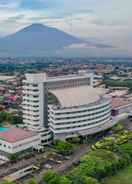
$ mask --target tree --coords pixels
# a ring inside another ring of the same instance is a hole
[[[64,176],[61,176],[55,172],[50,170],[51,171],[49,171],[44,174],[43,181],[47,184],[71,184],[71,183],[70,179]]]
[[[73,178],[72,183],[73,184],[99,184],[97,180],[91,177],[80,175],[82,176],[77,175]]]
[[[15,183],[10,181],[4,180],[5,181],[0,181],[0,184],[17,184]]]
[[[43,181],[47,184],[59,184],[60,178],[56,172],[50,170],[46,172],[43,177]]]
[[[65,155],[70,155],[73,151],[74,147],[71,143],[64,141],[60,140],[56,140],[55,145],[56,146],[54,146],[58,153]]]
[[[60,184],[70,184],[73,183],[69,180],[71,179],[66,178],[68,177],[62,176],[60,179]]]
[[[118,122],[113,128],[112,126],[112,131],[115,133],[117,133],[123,130],[124,128],[124,127],[121,122]]]
[[[20,116],[15,116],[17,115],[13,116],[12,116],[11,120],[11,124],[17,125],[18,124],[22,124],[22,117]]]
[[[0,120],[1,122],[6,121],[11,121],[11,119],[13,115],[12,114],[8,112],[3,111],[1,112],[0,113]]]
[[[26,184],[38,184],[36,180],[34,178],[30,178],[32,179],[27,180]]]
[[[130,155],[132,158],[132,143],[130,142],[128,142],[128,143],[120,145],[120,150],[122,153]]]
[[[87,177],[87,176],[82,177],[83,180],[81,181],[84,182],[84,184],[99,184],[97,180],[91,177]],[[83,183],[82,184],[83,184]]]
[[[1,111],[0,114],[0,122],[4,122],[5,121],[10,122],[10,123],[15,125],[20,124],[22,124],[23,120],[22,122],[22,117],[19,115],[15,115],[11,113],[5,111]]]
[[[18,155],[16,154],[12,154],[9,156],[9,160],[12,162],[16,162],[18,159]]]

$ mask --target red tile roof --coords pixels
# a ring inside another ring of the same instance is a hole
[[[36,135],[36,133],[34,132],[28,131],[18,128],[10,128],[6,131],[2,132],[0,132],[0,139],[2,139],[6,141],[7,142],[13,143],[24,140],[25,139],[29,138]]]
[[[112,98],[112,108],[114,109],[122,107],[128,105],[132,104],[132,100],[130,99],[118,97],[116,98]]]

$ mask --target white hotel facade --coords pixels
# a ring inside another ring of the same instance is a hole
[[[78,73],[80,74],[55,77],[48,77],[45,73],[37,74],[26,74],[26,78],[23,82],[23,119],[26,126],[29,130],[35,131],[41,135],[41,140],[43,145],[51,143],[52,138],[57,139],[64,139],[80,135],[87,135],[95,133],[105,129],[110,128],[111,112],[111,99],[105,95],[104,90],[97,88],[93,88],[94,75],[83,72]],[[50,93],[56,98],[56,102],[52,104],[48,104],[48,94]]]

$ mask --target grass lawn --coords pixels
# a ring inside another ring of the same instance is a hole
[[[102,181],[102,184],[132,184],[132,165],[130,166],[129,167],[125,169],[120,171],[119,173],[114,176],[106,178]]]

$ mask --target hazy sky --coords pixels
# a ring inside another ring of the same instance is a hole
[[[116,55],[132,56],[132,0],[0,0],[0,37],[14,32],[30,24],[35,23],[44,23],[42,24],[53,26],[72,34],[85,39],[90,40],[94,39],[100,42],[114,46],[114,49],[96,50],[86,48],[82,51],[82,55],[92,51],[94,55],[99,52],[100,54],[109,55],[111,54]]]

